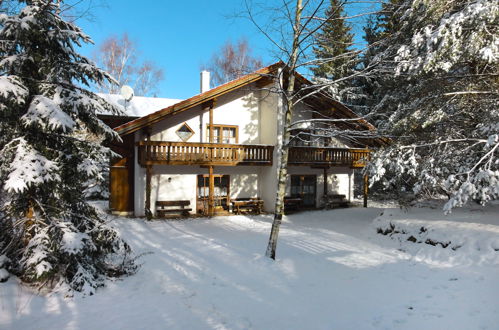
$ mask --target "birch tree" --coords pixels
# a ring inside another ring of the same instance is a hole
[[[297,137],[290,134],[293,129],[300,127],[303,121],[292,122],[293,114],[296,105],[302,102],[306,103],[308,98],[318,94],[335,100],[330,87],[335,83],[353,78],[362,73],[356,72],[346,76],[336,77],[332,80],[327,79],[310,85],[297,82],[298,70],[312,66],[316,67],[322,63],[336,61],[339,57],[348,58],[352,61],[356,60],[357,52],[334,54],[318,59],[314,56],[312,49],[320,39],[315,36],[325,24],[337,14],[338,10],[328,10],[331,1],[321,0],[312,1],[292,0],[282,0],[281,7],[270,9],[266,8],[261,11],[271,14],[271,25],[267,26],[260,25],[250,4],[247,3],[249,17],[274,46],[284,65],[277,75],[278,86],[272,91],[277,93],[282,100],[282,135],[278,141],[277,149],[279,153],[278,184],[275,205],[274,217],[266,253],[267,257],[275,259],[279,232],[284,212],[284,197],[286,189],[290,140]],[[334,119],[326,116],[317,111],[318,119],[305,121],[321,130],[320,137],[334,137],[346,140],[350,142],[370,138],[378,137],[377,133],[371,130],[363,130],[349,129],[347,124],[363,119],[359,117],[344,119]],[[334,19],[346,19],[349,17],[337,17]],[[278,16],[283,13],[281,21]],[[310,133],[303,133],[311,135],[315,135]]]
[[[268,246],[266,252],[266,256],[270,258],[275,259],[276,250],[279,231],[284,211],[284,197],[286,189],[287,169],[289,149],[287,148],[290,138],[290,133],[288,129],[291,123],[293,109],[295,96],[295,72],[297,67],[298,61],[300,41],[301,18],[303,9],[302,0],[296,0],[295,13],[293,23],[293,38],[289,60],[282,72],[282,78],[284,90],[283,95],[284,106],[283,131],[281,152],[280,159],[280,166],[278,174],[278,183],[275,207],[274,218],[269,239]]]
[[[120,36],[110,36],[102,42],[93,56],[96,63],[110,74],[119,84],[105,83],[96,87],[98,91],[105,93],[118,94],[122,85],[131,85],[134,89],[135,95],[142,96],[156,96],[158,92],[158,85],[164,78],[163,70],[159,68],[151,61],[139,61],[139,51],[136,43],[129,37],[127,33],[124,33]]]
[[[241,77],[262,67],[262,62],[260,58],[256,57],[252,54],[252,50],[246,38],[240,38],[235,44],[230,41],[226,42],[219,51],[215,52],[208,63],[202,66],[202,68],[212,72],[212,81],[215,86],[217,86]]]

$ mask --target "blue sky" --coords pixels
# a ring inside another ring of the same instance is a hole
[[[214,52],[218,50],[229,39],[236,41],[241,37],[246,37],[253,49],[253,54],[262,57],[264,64],[271,64],[277,60],[272,56],[271,45],[249,20],[234,17],[243,10],[244,1],[240,0],[143,0],[139,2],[135,0],[105,0],[106,6],[93,7],[94,22],[83,19],[76,22],[94,41],[98,45],[110,35],[120,35],[125,32],[137,44],[143,58],[154,62],[164,70],[165,78],[159,87],[158,97],[185,99],[199,93],[199,78],[200,66],[208,61]],[[80,51],[85,55],[90,56],[98,46],[86,46]]]
[[[242,10],[241,2],[236,0],[220,0],[212,1],[192,0],[177,1],[167,0],[163,1],[143,0],[139,5],[137,1],[127,0],[106,0],[107,7],[97,7],[92,10],[96,21],[79,20],[78,24],[86,33],[90,35],[97,45],[111,35],[121,35],[124,31],[137,43],[143,57],[154,62],[164,70],[165,78],[160,87],[159,97],[174,98],[187,98],[199,92],[199,74],[201,64],[207,62],[213,53],[218,49],[229,39],[236,41],[242,36],[246,37],[254,49],[253,53],[261,57],[265,64],[269,64],[274,60],[268,55],[268,48],[266,40],[247,20],[234,18],[234,14]],[[82,53],[88,56],[95,50],[96,46],[87,46],[82,49]]]

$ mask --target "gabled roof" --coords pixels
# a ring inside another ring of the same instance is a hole
[[[136,119],[116,127],[115,130],[122,136],[129,134],[160,121],[168,116],[174,115],[215,99],[225,94],[258,81],[264,81],[268,80],[270,76],[276,74],[278,69],[284,67],[284,63],[280,61],[222,85],[200,94],[162,109],[150,114]],[[361,130],[375,130],[375,127],[354,113],[351,109],[327,95],[327,92],[320,91],[306,98],[314,103],[319,107],[326,111],[331,110],[333,107],[335,111],[334,118],[357,119],[352,122],[343,124]],[[313,83],[297,72],[296,77],[299,83],[305,85],[313,85]]]
[[[137,117],[142,117],[156,111],[180,102],[182,99],[175,99],[152,97],[134,96],[130,101],[126,101],[122,95],[118,94],[110,94],[98,93],[99,96],[119,109],[128,116]],[[99,113],[99,115],[113,115],[110,113]]]
[[[249,74],[212,89],[170,106],[159,110],[155,112],[145,116],[116,127],[115,130],[122,136],[132,133],[144,127],[148,126],[157,122],[168,116],[187,110],[196,106],[212,100],[227,93],[255,82],[264,79],[268,79],[268,76],[276,72],[279,67],[282,67],[283,63],[282,62],[278,62]]]

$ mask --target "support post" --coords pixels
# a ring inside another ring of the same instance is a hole
[[[146,186],[145,207],[145,213],[147,220],[151,220],[153,215],[151,209],[151,185],[152,167],[153,166],[150,165],[146,166]]]
[[[328,183],[327,176],[327,169],[329,168],[325,167],[324,168],[323,173],[324,179],[324,183],[323,192],[324,198],[327,196],[328,192],[328,186],[327,188]]]
[[[367,206],[368,192],[368,185],[369,181],[368,176],[367,174],[364,175],[363,186],[363,205],[366,209]]]
[[[214,181],[213,170],[213,166],[209,166],[208,168],[209,172],[209,188],[208,207],[208,213],[209,217],[213,217],[215,208],[214,197]]]

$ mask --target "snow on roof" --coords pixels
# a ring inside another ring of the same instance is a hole
[[[130,116],[142,117],[154,112],[172,105],[182,101],[181,99],[174,99],[162,98],[148,97],[134,96],[130,102],[126,102],[122,95],[116,94],[105,94],[99,93],[98,95],[119,108],[127,115]]]

